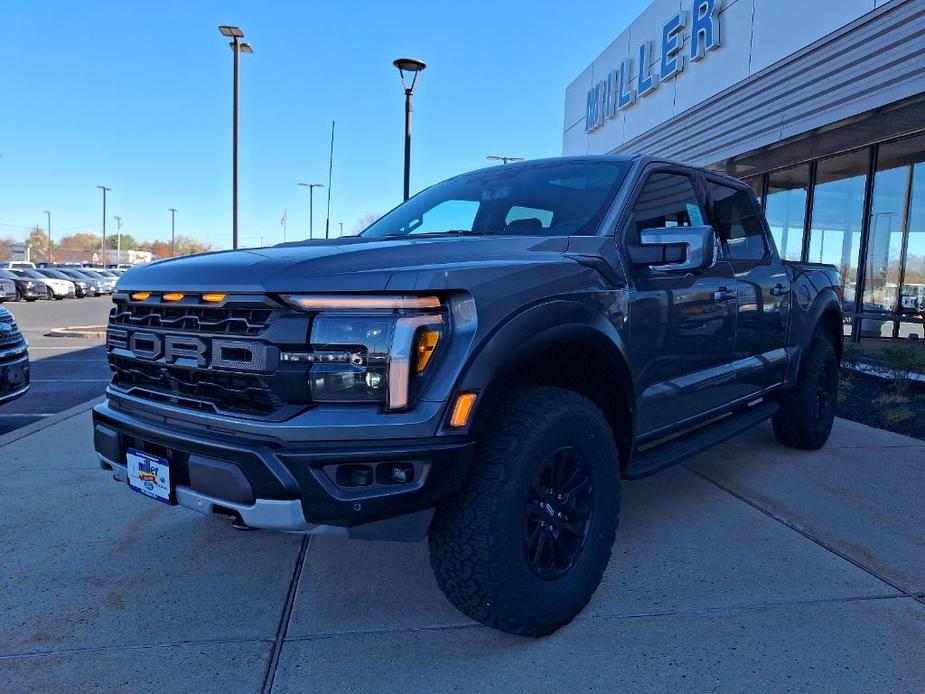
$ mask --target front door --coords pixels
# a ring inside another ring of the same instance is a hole
[[[731,370],[736,324],[736,280],[730,263],[721,257],[711,268],[695,271],[675,271],[650,267],[636,267],[633,271],[633,290],[630,311],[630,362],[638,397],[637,427],[642,436],[669,430],[697,416],[721,407],[735,395],[735,377]],[[708,224],[703,205],[703,182],[697,177],[675,170],[658,170],[647,176],[632,208],[632,215],[623,233],[625,244],[637,244],[640,230],[656,228],[670,234],[671,230]]]

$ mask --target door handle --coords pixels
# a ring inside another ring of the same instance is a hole
[[[770,294],[774,296],[784,296],[790,292],[790,287],[785,287],[779,283],[777,285],[770,289]]]
[[[720,302],[733,300],[737,298],[737,295],[735,291],[731,291],[724,287],[720,287],[719,289],[713,292],[713,301]]]

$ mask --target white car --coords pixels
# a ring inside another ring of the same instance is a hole
[[[48,291],[49,297],[58,300],[75,297],[75,283],[64,280],[52,278],[45,276],[33,269],[13,269],[9,270],[20,276],[40,282],[45,285]]]
[[[9,270],[16,269],[35,269],[35,264],[31,262],[25,261],[7,261],[0,263],[0,269],[5,269]]]

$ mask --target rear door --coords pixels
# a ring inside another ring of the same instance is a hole
[[[735,303],[735,279],[731,264],[720,258],[711,268],[695,271],[675,271],[650,267],[636,267],[632,269],[634,290],[631,294],[629,362],[639,397],[637,422],[641,436],[669,431],[692,418],[722,407],[733,395],[735,380],[730,364],[733,359],[736,316]],[[706,224],[702,178],[684,170],[660,168],[648,172],[631,208],[631,215],[623,230],[624,244],[636,245],[641,230],[659,228],[670,234],[671,230]]]
[[[734,351],[735,367],[743,396],[783,382],[787,362],[786,353],[790,299],[790,281],[783,265],[768,242],[765,225],[753,194],[744,188],[737,188],[712,179],[706,183],[710,222],[721,238],[724,254],[735,273],[737,298],[737,322]]]

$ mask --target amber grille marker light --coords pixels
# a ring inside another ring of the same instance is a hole
[[[170,293],[165,293],[162,297],[164,301],[173,302],[179,301],[184,298],[184,294],[177,292],[172,292]]]
[[[440,337],[440,331],[431,329],[423,329],[418,332],[415,348],[416,356],[416,370],[418,374],[423,373],[426,369],[437,345]]]
[[[145,301],[151,296],[151,292],[136,292],[131,295],[132,300],[139,301]]]
[[[477,393],[460,393],[457,397],[453,407],[450,419],[450,427],[455,428],[461,428],[466,426],[475,403],[477,397]]]
[[[211,303],[219,303],[224,300],[226,295],[223,293],[207,293],[202,296],[203,301]]]

